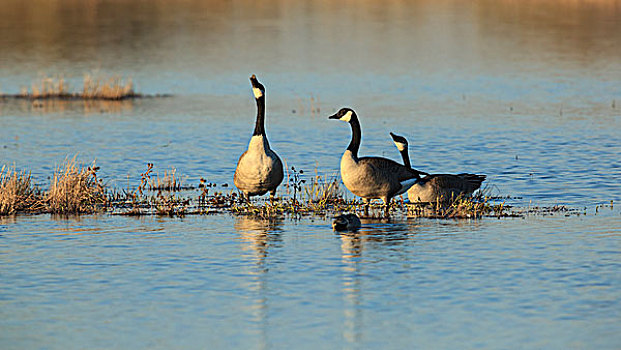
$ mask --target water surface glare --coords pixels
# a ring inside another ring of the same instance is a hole
[[[107,186],[116,190],[136,187],[149,161],[159,175],[174,166],[185,184],[196,186],[202,177],[229,194],[236,162],[249,143],[256,112],[248,77],[255,73],[268,90],[266,128],[270,143],[289,167],[305,170],[305,179],[315,174],[337,176],[340,158],[350,139],[348,125],[326,118],[344,105],[356,109],[364,131],[360,154],[400,159],[388,132],[407,136],[414,167],[432,173],[484,173],[492,195],[512,196],[505,203],[520,208],[561,205],[575,210],[569,215],[453,221],[396,218],[392,223],[365,221],[359,233],[338,234],[330,230],[330,218],[259,220],[225,214],[172,218],[99,215],[59,218],[46,215],[0,218],[0,349],[198,349],[326,349],[479,349],[484,348],[621,349],[621,91],[621,3],[607,0],[359,1],[148,1],[4,0],[0,32],[0,93],[15,93],[45,76],[62,75],[73,89],[80,89],[85,72],[132,77],[137,91],[149,94],[171,93],[174,97],[128,101],[0,101],[0,164],[31,171],[35,182],[46,189],[55,166],[76,154],[84,164],[96,160]]]

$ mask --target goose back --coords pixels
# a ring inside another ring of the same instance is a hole
[[[486,177],[485,175],[469,174],[464,173],[462,174],[433,174],[425,177],[411,187],[408,191],[408,197],[411,202],[445,202],[450,200],[459,196],[468,196],[478,189]]]

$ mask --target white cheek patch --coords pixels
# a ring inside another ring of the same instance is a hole
[[[407,144],[399,142],[393,141],[395,144],[398,150],[401,152],[407,149]]]
[[[340,120],[347,122],[350,122],[352,116],[352,112],[350,111],[347,112],[347,113],[340,118]]]
[[[263,92],[258,88],[253,88],[253,92],[256,99],[257,97],[257,99],[263,96]]]

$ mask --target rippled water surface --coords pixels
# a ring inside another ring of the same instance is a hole
[[[267,88],[267,130],[271,145],[289,165],[313,173],[334,175],[350,136],[348,125],[326,118],[343,105],[357,110],[363,129],[361,153],[400,159],[387,133],[392,131],[408,137],[413,165],[427,172],[471,172],[487,174],[491,191],[516,207],[564,205],[582,215],[529,216],[517,219],[458,221],[399,218],[390,223],[366,221],[358,234],[332,233],[329,218],[263,221],[225,215],[178,218],[131,218],[99,215],[65,219],[47,216],[0,217],[0,349],[48,348],[486,348],[617,349],[621,347],[621,211],[621,4],[617,1],[391,1],[387,2],[271,1],[22,1],[8,0],[2,10],[11,14],[0,21],[0,92],[14,93],[45,75],[62,75],[77,89],[85,72],[132,77],[138,91],[149,94],[170,93],[172,97],[119,102],[54,102],[0,101],[0,163],[31,171],[36,182],[45,188],[55,166],[77,153],[82,162],[98,161],[101,175],[112,189],[137,185],[148,161],[160,172],[175,166],[185,183],[196,185],[201,177],[218,184],[231,184],[236,161],[247,145],[256,113],[248,78],[254,72]]]

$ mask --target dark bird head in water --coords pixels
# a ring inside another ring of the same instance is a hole
[[[358,230],[361,226],[361,222],[357,215],[353,214],[343,214],[334,218],[332,225],[334,231],[354,231]]]

